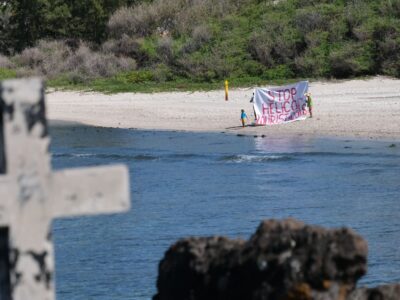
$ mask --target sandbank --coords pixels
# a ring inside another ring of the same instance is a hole
[[[240,123],[240,111],[243,107],[251,119],[253,115],[252,105],[249,101],[254,87],[231,89],[229,93],[229,101],[224,101],[224,91],[196,92],[130,93],[123,93],[110,95],[92,92],[58,91],[47,92],[47,109],[49,120],[76,122],[95,126],[121,128],[132,128],[148,130],[172,130],[202,132],[221,132],[241,134],[273,136],[284,136],[301,135],[331,137],[346,137],[380,139],[400,139],[400,80],[383,77],[375,77],[363,80],[358,79],[346,81],[310,82],[309,89],[313,96],[314,106],[314,118],[281,125],[249,127],[241,128]]]

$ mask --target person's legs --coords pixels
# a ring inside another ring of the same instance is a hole
[[[242,123],[242,127],[245,127],[245,120],[243,117],[241,120]]]
[[[312,118],[313,117],[312,112],[312,108],[310,105],[309,110],[310,118]]]

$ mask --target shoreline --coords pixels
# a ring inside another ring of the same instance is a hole
[[[46,94],[49,122],[60,121],[78,123],[91,126],[145,130],[200,132],[216,132],[254,136],[279,137],[308,136],[332,138],[343,138],[381,140],[393,141],[400,139],[400,80],[383,77],[375,77],[365,80],[360,79],[347,81],[323,82],[311,82],[309,88],[314,98],[314,118],[280,125],[248,127],[241,128],[239,117],[240,109],[244,108],[250,119],[253,117],[252,106],[249,102],[253,88],[230,90],[229,101],[224,101],[224,90],[205,92],[168,92],[152,94],[128,93],[109,95],[99,93],[89,92],[54,91]]]
[[[372,138],[368,138],[361,136],[335,136],[319,135],[297,134],[293,134],[289,133],[280,136],[274,135],[259,134],[255,133],[254,134],[241,132],[225,131],[191,131],[181,130],[165,129],[161,129],[153,130],[155,129],[132,128],[110,127],[86,124],[73,121],[53,120],[48,120],[48,125],[50,129],[53,127],[58,127],[71,128],[83,126],[91,127],[95,128],[116,129],[127,130],[142,131],[146,132],[151,131],[161,132],[193,134],[219,134],[237,136],[238,138],[245,137],[265,139],[269,138],[274,140],[283,138],[281,139],[306,138],[312,138],[322,140],[326,140],[342,142],[346,143],[349,142],[369,142],[388,143],[387,147],[388,146],[395,145],[394,147],[400,147],[400,143],[399,145],[396,144],[400,142],[400,138],[380,137]]]

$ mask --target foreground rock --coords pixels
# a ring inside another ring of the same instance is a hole
[[[180,240],[167,251],[159,266],[159,276],[157,282],[158,293],[154,296],[153,300],[204,300],[222,299],[237,300],[291,299],[296,300],[326,299],[345,300],[354,289],[358,279],[366,273],[367,249],[366,241],[349,229],[329,230],[314,226],[308,226],[301,222],[289,219],[282,221],[271,220],[262,222],[253,236],[248,241],[232,240],[223,237],[201,238],[192,238]],[[364,298],[352,298],[358,300]]]
[[[400,284],[395,284],[393,285],[389,285],[381,286],[374,288],[362,288],[358,289],[352,293],[351,294],[347,299],[348,300],[399,300],[400,298]]]

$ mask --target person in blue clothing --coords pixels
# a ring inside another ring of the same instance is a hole
[[[246,119],[248,122],[248,118],[247,115],[244,110],[245,109],[241,109],[241,116],[240,118],[242,123],[242,127],[245,127],[246,123]]]

